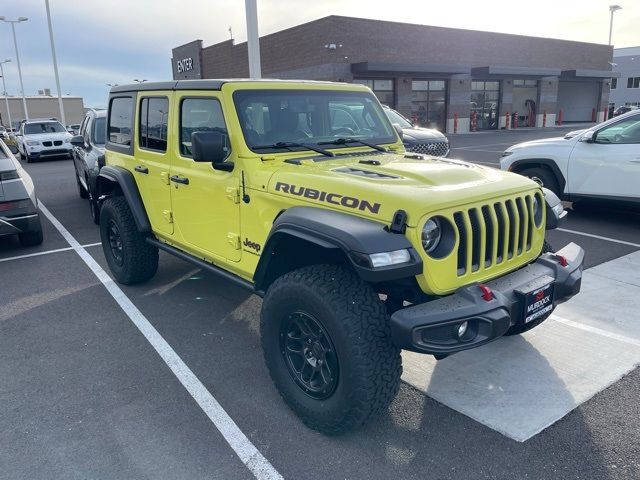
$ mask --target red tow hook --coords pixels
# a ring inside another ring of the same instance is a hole
[[[568,265],[568,260],[562,255],[555,254],[554,257],[562,267],[567,267]]]
[[[493,293],[490,287],[484,284],[479,284],[479,287],[482,292],[482,298],[487,302],[492,300],[493,298]]]

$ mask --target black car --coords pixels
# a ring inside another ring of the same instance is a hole
[[[99,110],[91,109],[87,113],[79,129],[79,135],[73,137],[70,142],[73,146],[72,155],[74,162],[76,180],[80,197],[88,199],[91,215],[95,223],[99,224],[99,208],[94,192],[96,192],[96,180],[100,169],[104,162],[104,150],[106,139],[106,110]]]
[[[618,116],[633,110],[637,109],[639,107],[631,106],[619,106],[614,110],[611,116],[614,117]]]
[[[385,105],[383,105],[386,114],[392,124],[397,125],[402,129],[404,145],[407,151],[422,154],[439,157],[444,157],[448,156],[450,149],[448,140],[446,136],[437,130],[420,127],[416,126],[398,112]]]

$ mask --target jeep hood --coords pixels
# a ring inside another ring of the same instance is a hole
[[[364,156],[340,155],[333,158],[315,157],[294,163],[283,162],[270,178],[268,188],[271,193],[291,198],[296,202],[308,202],[320,206],[350,212],[388,223],[399,208],[407,212],[409,226],[415,226],[424,215],[455,206],[461,206],[538,188],[534,182],[522,176],[456,160],[433,157],[414,157],[389,153]]]

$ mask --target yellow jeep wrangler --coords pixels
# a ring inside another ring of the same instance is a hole
[[[158,268],[158,250],[163,250],[262,296],[261,341],[268,370],[283,399],[309,427],[334,435],[358,426],[388,406],[399,388],[402,349],[443,357],[462,350],[478,347],[505,335],[521,333],[543,322],[559,304],[579,292],[584,251],[574,243],[555,253],[545,244],[545,229],[555,228],[566,214],[558,197],[523,176],[454,160],[406,153],[397,126],[390,124],[373,92],[361,85],[303,81],[185,80],[114,87],[110,92],[106,160],[97,180],[100,209],[100,230],[105,257],[116,280],[126,285],[149,280]]]

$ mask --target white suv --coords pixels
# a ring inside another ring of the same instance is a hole
[[[634,110],[583,131],[573,132],[565,136],[532,141],[515,145],[509,148],[503,153],[500,163],[502,169],[519,173],[533,179],[567,200],[577,200],[584,197],[640,203],[640,111]]]
[[[58,121],[52,120],[30,120],[22,123],[16,137],[17,145],[21,160],[25,159],[29,162],[42,158],[57,156],[65,156],[71,158],[72,146],[70,142],[72,136]]]

